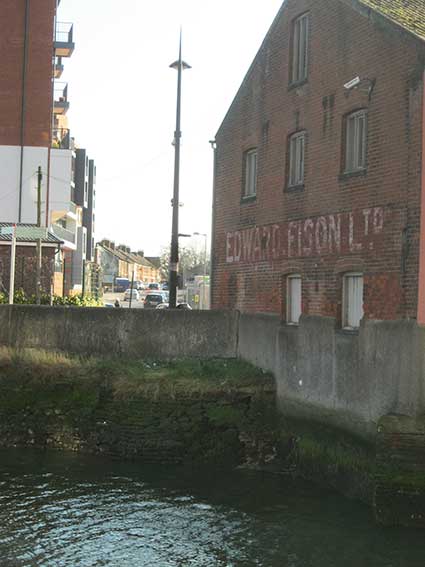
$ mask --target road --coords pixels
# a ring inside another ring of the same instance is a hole
[[[113,293],[109,292],[104,294],[103,299],[104,303],[109,303],[113,304],[117,298],[120,302],[122,308],[129,308],[129,301],[123,301],[124,293]],[[144,295],[140,294],[141,300],[137,301],[132,300],[132,304],[131,307],[137,309],[143,309],[143,302],[142,298]]]

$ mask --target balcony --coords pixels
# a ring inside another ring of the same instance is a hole
[[[73,41],[73,24],[65,22],[57,22],[56,33],[54,44],[55,55],[58,57],[70,57],[74,51],[75,45]]]
[[[75,245],[76,234],[73,232],[57,224],[52,224],[51,228],[54,234],[59,238],[66,244],[71,244],[72,246],[76,246]]]
[[[68,94],[68,83],[56,82],[54,88],[54,115],[65,115],[69,109]]]
[[[61,77],[64,70],[64,66],[62,62],[62,57],[57,57],[55,58],[54,71],[54,77],[55,79],[59,79]]]
[[[63,149],[70,150],[74,149],[74,139],[70,135],[70,130],[66,128],[54,128],[52,132],[52,148],[57,149]]]

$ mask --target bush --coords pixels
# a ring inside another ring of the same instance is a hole
[[[62,297],[55,295],[53,297],[53,305],[56,306],[92,307],[99,307],[103,306],[103,301],[88,296],[84,296],[81,294],[78,295]],[[14,294],[14,304],[22,305],[25,304],[36,304],[36,295],[27,296],[23,289],[17,289]],[[8,304],[9,300],[8,292],[0,292],[0,304]],[[42,294],[40,299],[42,305],[50,305],[50,295],[46,294]]]

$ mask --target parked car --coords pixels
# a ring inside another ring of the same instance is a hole
[[[144,307],[145,309],[152,308],[157,308],[160,304],[167,303],[168,299],[164,293],[156,292],[148,292],[144,300]]]
[[[135,289],[134,289],[129,288],[125,291],[123,300],[126,301],[130,301],[130,296],[132,300],[133,301],[139,301],[140,297],[140,296],[139,292]]]
[[[176,308],[182,310],[192,310],[192,307],[187,303],[180,303],[178,304],[177,304]],[[157,305],[156,309],[168,309],[169,307],[169,303],[162,303],[158,305]]]

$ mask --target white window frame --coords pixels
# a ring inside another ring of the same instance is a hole
[[[258,148],[253,148],[244,153],[244,190],[243,197],[246,198],[255,197],[257,192],[258,161]]]
[[[288,188],[300,186],[304,184],[305,158],[305,138],[306,140],[305,131],[301,132],[298,132],[292,135],[289,139],[289,155],[288,184]]]
[[[302,313],[302,278],[300,274],[290,274],[286,279],[286,321],[288,325],[298,325],[300,317]],[[294,315],[294,291],[292,286],[294,281],[299,281],[299,296],[297,300],[298,308],[296,312],[299,315]]]
[[[350,173],[364,171],[367,166],[367,142],[368,120],[367,111],[363,109],[352,113],[346,116],[345,121],[345,165],[344,169],[345,173]]]
[[[294,20],[293,25],[292,50],[292,60],[291,83],[296,84],[306,80],[308,76],[309,54],[309,13],[306,13]]]
[[[355,330],[359,328],[361,320],[364,315],[364,274],[359,272],[344,273],[343,280],[343,310],[342,325],[344,329],[351,330]],[[355,310],[355,306],[351,302],[352,297],[351,296],[354,290],[350,289],[350,281],[355,279],[361,279],[361,297],[360,304],[357,308],[357,315],[354,315],[350,310]]]

